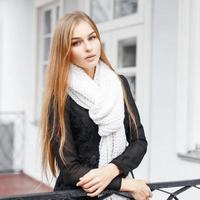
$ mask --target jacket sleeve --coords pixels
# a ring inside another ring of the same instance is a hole
[[[72,136],[72,132],[70,128],[70,120],[67,116],[69,115],[67,114],[66,116],[66,110],[65,113],[65,117],[67,125],[66,128],[67,128],[66,141],[64,147],[64,153],[65,165],[63,162],[60,156],[59,152],[59,148],[60,144],[56,138],[55,136],[52,143],[53,147],[53,152],[56,159],[56,162],[64,181],[64,184],[72,186],[76,186],[76,184],[79,180],[80,176],[81,177],[91,170],[93,168],[86,167],[88,166],[83,166],[78,158],[77,152],[75,147],[74,140]],[[115,177],[107,187],[108,189],[119,190],[121,186],[121,183],[122,177],[120,174],[119,176]],[[54,122],[53,121],[53,115],[51,111],[50,118],[50,123]]]
[[[130,133],[130,127],[128,122],[126,127],[126,125],[125,124],[126,129],[126,133],[129,144],[126,148],[124,152],[112,160],[111,163],[115,164],[120,170],[124,176],[127,176],[129,172],[138,167],[142,160],[147,150],[147,142],[142,124],[141,123],[139,113],[131,92],[129,84],[126,78],[122,75],[120,75],[120,77],[124,86],[128,99],[128,101],[133,112],[135,117],[136,122],[137,126],[138,134],[137,136],[136,133],[133,128]],[[125,109],[127,113],[127,109],[125,105]]]

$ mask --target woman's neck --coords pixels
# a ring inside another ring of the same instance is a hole
[[[96,67],[92,67],[94,68],[86,68],[88,69],[85,68],[84,70],[88,76],[89,76],[93,79],[94,79],[95,71],[96,71]]]

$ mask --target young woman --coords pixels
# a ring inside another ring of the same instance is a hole
[[[114,190],[130,192],[136,200],[146,200],[150,198],[152,194],[149,188],[143,180],[134,179],[131,175],[132,170],[138,167],[146,152],[147,144],[142,124],[141,125],[139,114],[130,90],[129,85],[125,77],[116,73],[109,62],[103,50],[99,33],[95,24],[84,12],[76,11],[66,15],[59,21],[54,34],[52,43],[47,75],[46,87],[44,91],[44,101],[42,111],[42,121],[41,119],[43,146],[43,166],[45,170],[49,166],[53,175],[56,176],[58,168],[59,173],[54,190],[62,190],[80,188],[87,192],[88,198],[97,197],[105,188]],[[118,197],[113,195],[107,199],[123,199],[123,197]]]

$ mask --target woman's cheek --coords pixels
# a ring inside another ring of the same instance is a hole
[[[79,54],[77,50],[78,49],[73,49],[71,53],[71,62],[75,64],[77,64],[77,62],[79,59]]]

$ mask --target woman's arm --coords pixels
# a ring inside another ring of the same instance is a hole
[[[122,75],[120,75],[120,77],[124,86],[128,99],[128,101],[132,110],[134,114],[137,126],[138,132],[138,137],[136,137],[136,133],[132,131],[133,132],[129,132],[129,128],[126,130],[127,138],[130,138],[129,145],[128,145],[123,153],[111,161],[111,163],[115,164],[125,176],[127,176],[129,172],[138,167],[138,166],[142,160],[147,150],[147,142],[142,124],[141,123],[139,113],[131,92],[130,87],[126,78]]]
[[[72,133],[70,126],[70,119],[67,119],[68,113],[67,108],[65,111],[66,123],[67,123],[66,130],[67,128],[66,140],[64,148],[64,155],[65,161],[66,163],[64,164],[60,156],[59,151],[60,144],[58,140],[57,140],[55,136],[52,143],[54,155],[56,159],[57,164],[63,177],[64,183],[67,185],[76,186],[76,185],[79,181],[79,179],[89,172],[93,172],[95,169],[90,168],[82,165],[78,157],[73,138]],[[121,175],[117,176],[119,173],[112,171],[112,175],[113,175],[112,179],[109,181],[111,181],[108,186],[109,189],[119,190],[121,186],[121,182],[122,178]],[[50,112],[50,124],[53,124],[53,114],[54,113]],[[113,169],[112,167],[109,169]]]
[[[121,186],[120,191],[125,192],[130,192],[132,196],[133,196],[135,200],[145,200],[143,199],[149,200],[153,195],[153,194],[150,189],[147,185],[145,181],[143,180],[128,178],[124,178],[123,177]]]
[[[127,176],[130,170],[131,171],[139,165],[146,152],[147,146],[147,142],[145,136],[143,127],[140,121],[140,119],[138,111],[134,100],[131,93],[129,85],[127,79],[123,76],[122,75],[120,76],[123,82],[125,89],[127,93],[128,100],[133,111],[134,112],[137,125],[138,133],[138,137],[135,136],[135,133],[131,132],[130,134],[129,129],[129,128],[126,130],[126,134],[129,141],[129,145],[128,146],[122,154],[118,156],[114,159],[106,166],[102,169],[101,168],[97,169],[96,169],[95,173],[92,173],[92,171],[88,172],[79,183],[83,188],[87,188],[87,187],[91,186],[91,190],[85,190],[88,192],[94,191],[96,192],[90,194],[90,196],[96,196],[98,193],[99,195],[98,191],[93,190],[94,186],[96,189],[97,185],[98,184],[95,184],[91,178],[92,176],[94,180],[98,175],[96,174],[107,174],[106,172],[109,167],[110,164],[114,164],[115,168],[117,167],[119,173],[119,169],[122,176]],[[129,185],[131,181],[129,180],[122,179],[121,186],[120,190],[128,191],[130,188],[125,187]],[[135,181],[140,183],[137,179]],[[109,177],[109,173],[107,176]],[[129,127],[128,124],[126,125]],[[138,185],[141,186],[141,184]]]

